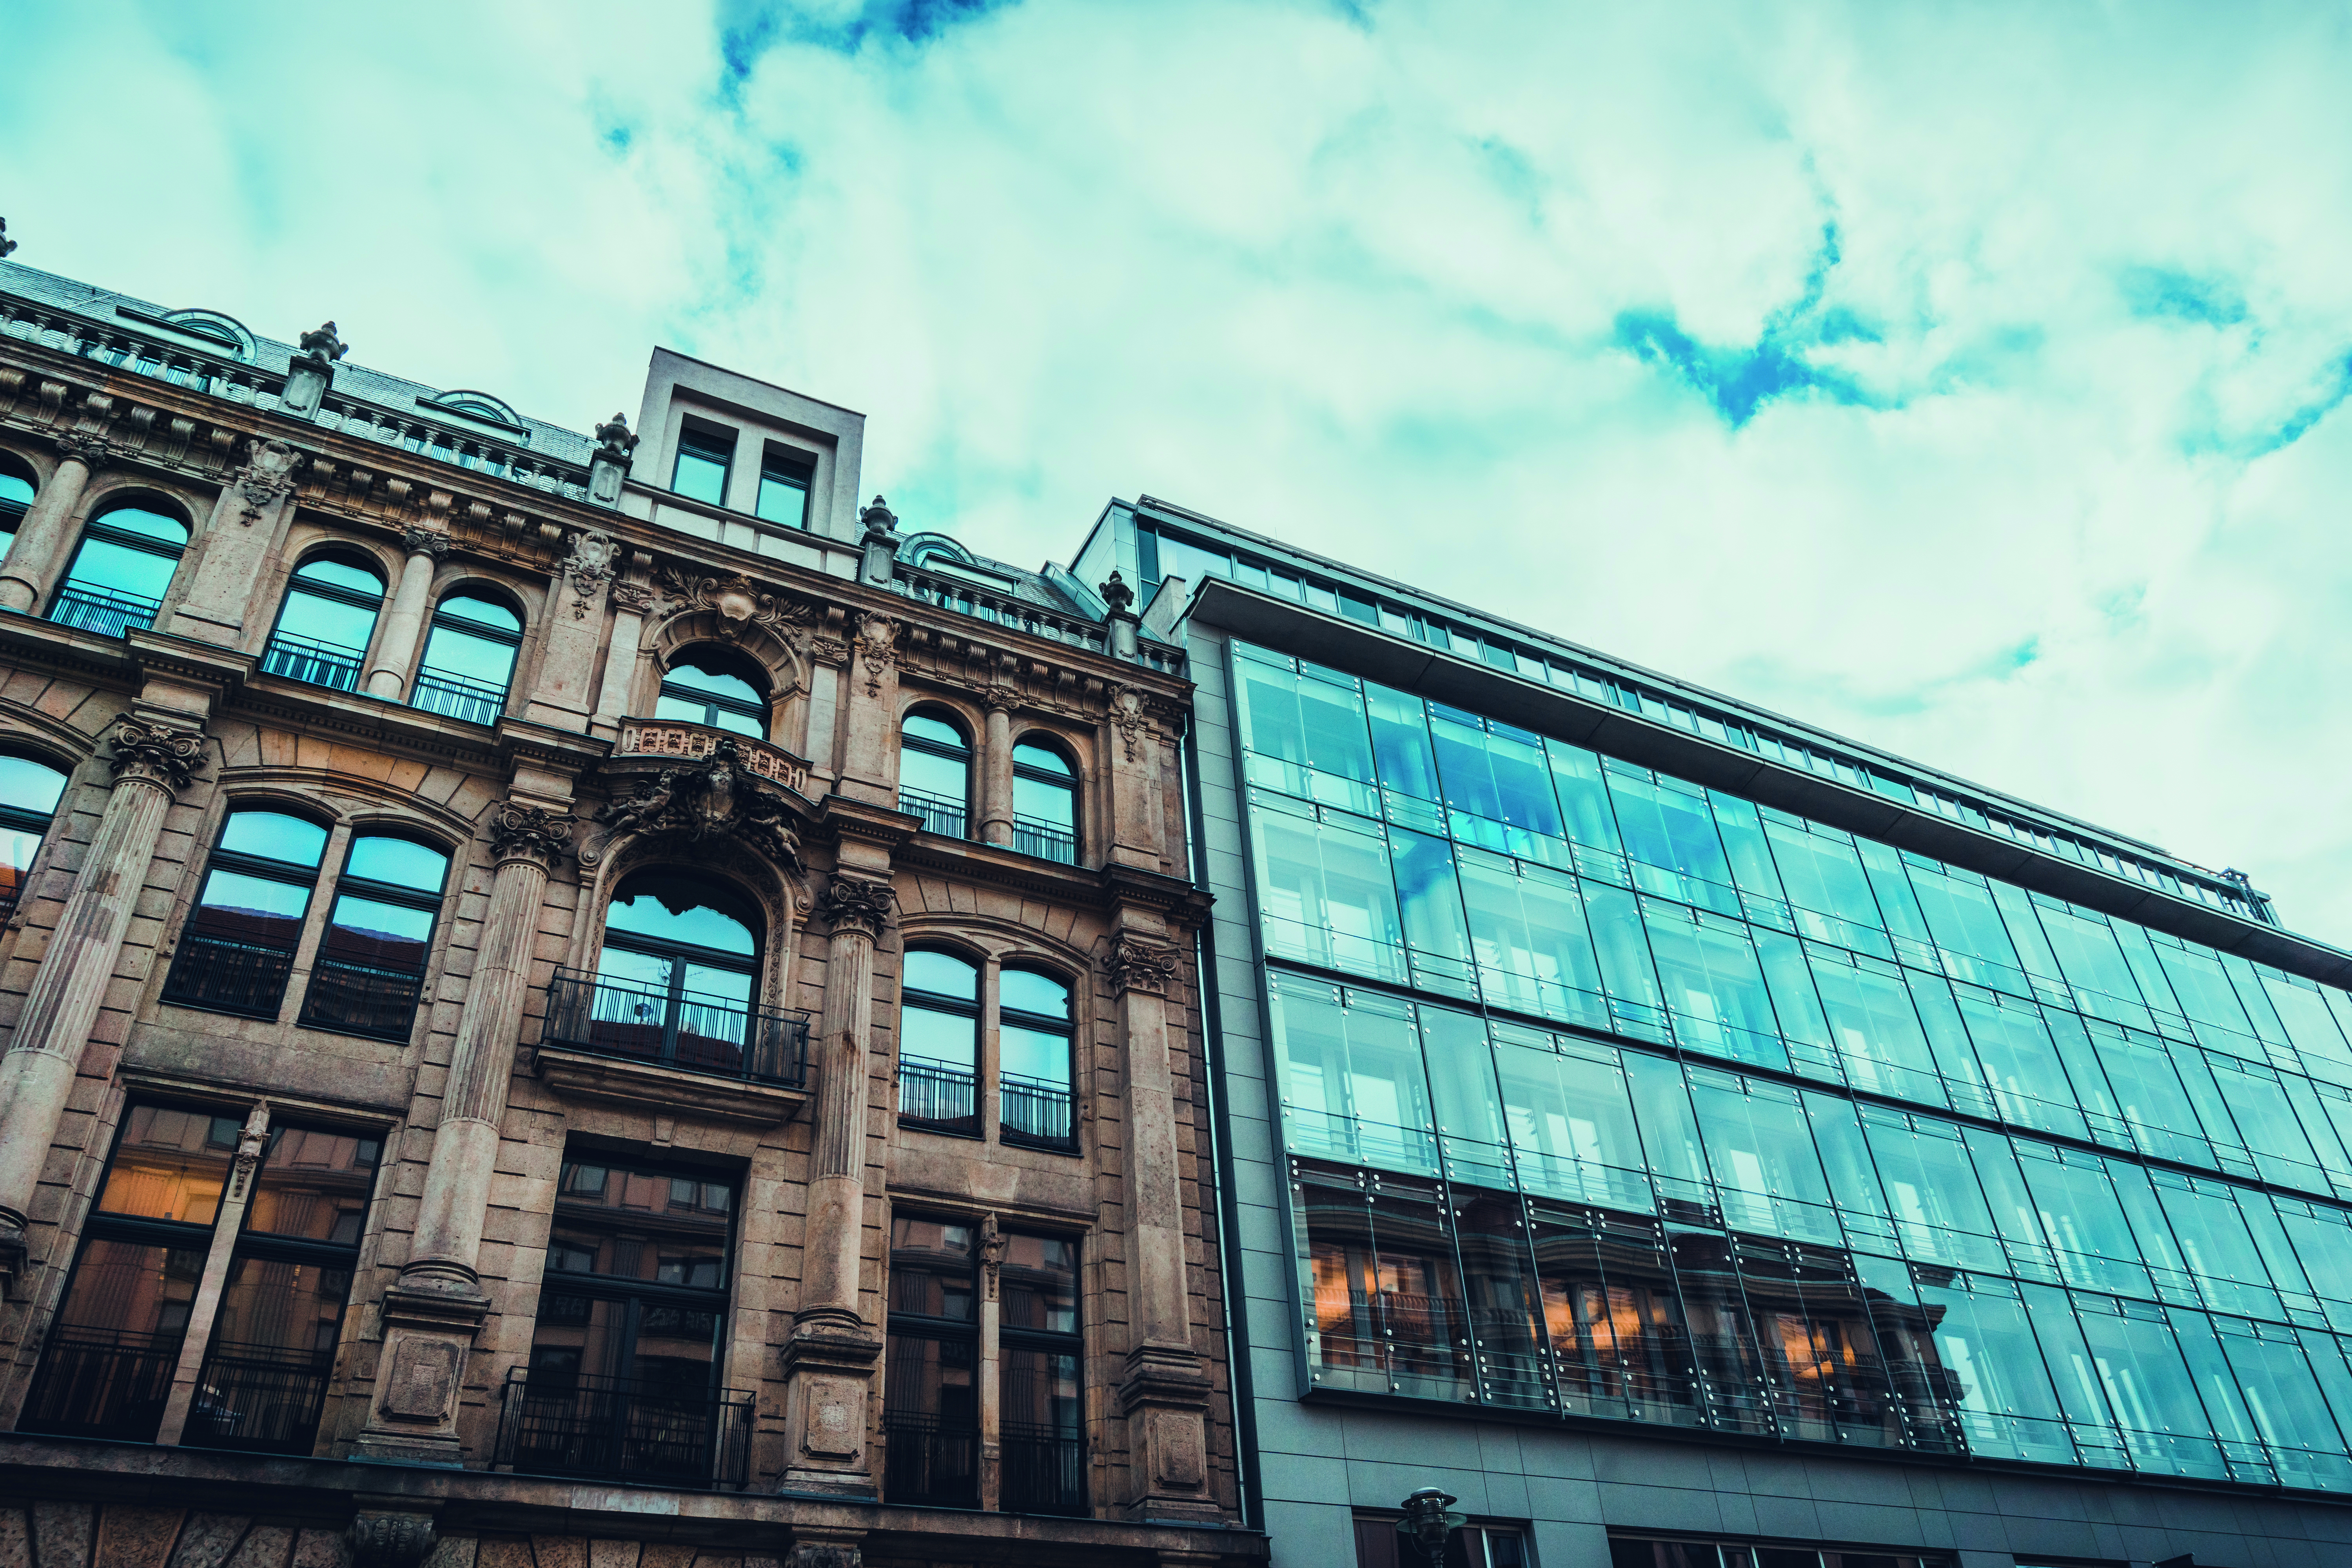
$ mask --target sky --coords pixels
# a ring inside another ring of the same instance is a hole
[[[1107,498],[1149,493],[1391,575],[2252,877],[2293,928],[2352,946],[2352,5],[1591,5],[1367,1],[940,0],[347,6],[0,3],[12,68],[0,102],[0,209],[23,262],[175,306],[218,308],[279,339],[333,316],[360,362],[446,388],[477,387],[576,429],[637,401],[651,346],[669,345],[866,414],[866,481],[903,520],[1024,565],[1068,558]]]

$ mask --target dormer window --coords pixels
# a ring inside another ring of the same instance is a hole
[[[672,491],[681,496],[716,505],[724,506],[732,452],[732,436],[713,429],[688,426],[682,430],[673,472]]]

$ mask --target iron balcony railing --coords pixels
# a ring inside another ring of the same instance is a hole
[[[906,597],[1075,647],[1101,653],[1107,645],[1104,626],[1073,614],[1055,612],[1008,593],[996,592],[898,563],[895,567],[891,589]]]
[[[1013,821],[1013,847],[1020,853],[1064,864],[1075,864],[1076,859],[1076,842],[1075,835],[1067,828],[1017,816]]]
[[[517,1472],[622,1478],[676,1485],[740,1490],[748,1484],[753,1400],[750,1392],[733,1389],[682,1390],[622,1378],[572,1373],[555,1376],[517,1366],[504,1386],[495,1463]]]
[[[283,1454],[308,1454],[312,1447],[332,1368],[332,1354],[258,1345],[216,1344],[205,1358],[182,1441],[189,1445]]]
[[[1001,1132],[1004,1140],[1065,1150],[1075,1148],[1075,1105],[1070,1085],[1000,1074],[999,1084],[999,1110]]]
[[[884,1419],[887,1451],[886,1499],[889,1503],[917,1506],[977,1508],[979,1501],[978,1474],[979,1434],[974,1426],[945,1425],[938,1415],[890,1411]]]
[[[898,1075],[900,1121],[941,1131],[975,1134],[979,1132],[976,1076],[971,1071],[902,1057]]]
[[[300,1019],[302,1026],[393,1039],[407,1039],[420,999],[423,975],[418,973],[361,964],[321,955],[315,960]]]
[[[420,671],[415,679],[411,696],[411,707],[477,724],[493,724],[504,710],[508,693],[506,688],[445,673]]]
[[[262,654],[261,672],[338,690],[355,690],[360,678],[363,651],[280,634],[273,637]]]
[[[1003,1511],[1085,1517],[1087,1511],[1084,1484],[1086,1447],[1081,1435],[1056,1432],[1053,1427],[1006,1422],[1000,1433],[1000,1505]]]
[[[60,588],[53,600],[49,618],[56,624],[92,630],[107,637],[123,637],[131,630],[152,626],[162,600],[115,593],[78,584],[69,584]]]
[[[902,787],[898,796],[899,810],[920,817],[922,830],[953,838],[967,838],[969,818],[966,804]]]
[[[183,1344],[181,1335],[62,1329],[51,1337],[16,1427],[19,1431],[138,1442],[152,1442],[166,1404]]]
[[[178,952],[161,995],[164,1002],[259,1017],[274,1017],[281,1005],[294,955],[291,951],[190,932],[181,937]]]
[[[809,1019],[805,1013],[752,1007],[688,993],[674,994],[614,984],[579,972],[559,971],[550,984],[542,1042],[603,1056],[649,1062],[700,1073],[795,1088],[804,1083]]]

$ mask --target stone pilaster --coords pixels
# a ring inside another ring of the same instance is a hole
[[[489,826],[497,868],[457,1037],[409,1258],[382,1303],[384,1334],[373,1405],[354,1452],[365,1457],[449,1465],[459,1462],[456,1419],[467,1352],[491,1306],[476,1272],[503,1114],[522,1018],[540,911],[551,867],[571,850],[572,817],[537,805],[511,801],[493,813]]]
[[[640,584],[616,583],[608,590],[614,612],[612,631],[590,727],[591,733],[607,740],[617,738],[620,720],[627,716],[631,688],[641,649],[645,619],[657,601],[653,590]]]
[[[601,669],[595,658],[602,635],[605,603],[621,546],[603,530],[588,530],[572,535],[551,584],[549,616],[541,658],[524,713],[529,720],[567,730],[587,731],[593,706],[593,689]]]
[[[1162,745],[1145,692],[1136,687],[1119,686],[1111,691],[1103,733],[1103,754],[1108,760],[1109,816],[1107,849],[1111,864],[1159,871],[1165,823],[1155,808],[1154,773],[1163,760]]]
[[[115,786],[30,987],[5,1058],[0,1057],[0,1289],[12,1286],[26,1259],[29,1212],[68,1100],[79,1063],[114,970],[172,801],[204,764],[205,739],[201,731],[175,729],[125,718],[113,731],[110,762]]]
[[[231,1171],[215,1216],[214,1239],[182,1338],[182,1349],[166,1405],[154,1441],[161,1447],[177,1446],[184,1432],[210,1342],[257,1172],[266,1152],[271,1109],[265,1099],[253,1107],[241,1131]]]
[[[436,566],[452,546],[447,533],[426,527],[411,527],[403,534],[406,556],[383,621],[367,678],[368,694],[397,702],[404,696],[409,669],[416,658]]]
[[[1019,701],[1018,689],[1002,682],[985,690],[986,725],[981,757],[981,803],[979,839],[987,843],[1009,846],[1013,842],[1013,787],[1012,765],[1011,713]]]
[[[980,1439],[981,1447],[980,1484],[982,1508],[993,1511],[1002,1506],[1002,1331],[1000,1289],[1002,1264],[1009,1243],[992,1212],[983,1216],[981,1245],[982,1299],[980,1304],[979,1340]]]
[[[876,612],[860,616],[848,644],[852,661],[841,685],[845,731],[841,781],[842,794],[868,804],[895,805],[898,689],[898,639],[903,627],[901,622]]]
[[[255,605],[256,590],[276,543],[278,524],[295,489],[301,455],[295,447],[275,438],[253,442],[246,463],[221,490],[194,550],[195,559],[186,592],[164,631],[230,647],[241,641],[247,614],[271,615],[276,606]]]
[[[61,462],[46,485],[40,489],[16,532],[0,568],[0,608],[31,614],[43,598],[73,515],[93,473],[104,461],[110,448],[102,433],[79,430],[58,437]]]

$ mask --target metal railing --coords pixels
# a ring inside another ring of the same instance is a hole
[[[282,1003],[294,956],[291,951],[188,932],[180,939],[178,952],[161,995],[163,1002],[262,1017],[275,1017]]]
[[[302,1026],[404,1040],[412,1030],[424,977],[420,973],[359,964],[320,954],[314,962],[299,1021]]]
[[[1000,1074],[999,1086],[1000,1132],[1005,1140],[1067,1150],[1075,1147],[1075,1105],[1070,1085]]]
[[[918,568],[897,563],[890,587],[906,597],[1066,644],[1099,652],[1107,647],[1103,626],[1073,615],[1060,614],[1007,594],[992,592],[964,582],[933,575]]]
[[[1051,1427],[1005,1422],[1000,1433],[1000,1506],[1003,1511],[1084,1517],[1087,1512],[1085,1490],[1085,1444],[1081,1435],[1058,1433]]]
[[[182,1440],[187,1445],[286,1454],[308,1454],[312,1447],[332,1366],[332,1354],[259,1345],[215,1345],[205,1359]]]
[[[274,637],[262,653],[261,672],[339,690],[354,690],[358,684],[364,651],[283,635]]]
[[[883,1418],[887,1449],[886,1501],[904,1505],[974,1508],[978,1506],[979,1432],[974,1427],[945,1426],[937,1415],[891,1411]]]
[[[495,1464],[519,1472],[595,1476],[740,1490],[749,1481],[753,1396],[743,1390],[683,1391],[649,1385],[638,1380],[576,1373],[553,1377],[517,1366],[503,1389]]]
[[[471,723],[488,725],[496,721],[505,709],[508,689],[445,673],[420,670],[413,683],[410,706]]]
[[[550,984],[542,1042],[603,1056],[649,1062],[701,1073],[797,1088],[804,1082],[808,1018],[805,1013],[744,1006],[688,993],[678,996],[614,984],[579,972],[559,971]]]
[[[62,1330],[53,1335],[44,1353],[37,1377],[16,1425],[19,1431],[141,1442],[152,1442],[167,1401],[182,1346],[181,1335]]]
[[[1074,833],[1068,829],[1026,817],[1015,816],[1013,823],[1013,847],[1020,853],[1064,864],[1075,864],[1076,859],[1076,840]]]
[[[108,637],[123,637],[131,629],[144,629],[152,626],[163,601],[137,595],[119,594],[70,582],[58,589],[52,602],[48,619],[57,624],[91,630]]]
[[[937,1130],[978,1134],[979,1127],[976,1077],[971,1071],[902,1058],[899,1064],[898,1083],[900,1120]]]
[[[900,811],[919,816],[923,831],[960,839],[968,837],[969,810],[964,803],[902,788],[898,795]]]

